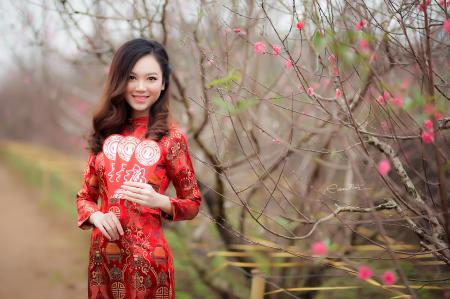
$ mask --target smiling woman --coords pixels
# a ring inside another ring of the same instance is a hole
[[[162,77],[162,71],[157,61],[153,55],[146,55],[138,60],[129,76],[125,96],[127,102],[133,109],[133,117],[147,116],[149,109],[153,104],[159,98],[161,91],[165,89],[164,83]],[[146,72],[149,70],[153,70],[150,72]]]
[[[91,152],[84,173],[84,182],[77,196],[78,226],[82,229],[92,228],[88,270],[88,298],[175,298],[173,259],[162,229],[162,219],[176,221],[192,219],[198,214],[201,198],[185,135],[169,117],[169,96],[170,74],[169,59],[162,45],[154,41],[135,39],[124,44],[114,55],[100,105],[93,119],[93,132],[89,141]],[[163,195],[171,180],[176,191],[176,198]],[[97,198],[101,198],[101,208],[97,206]]]

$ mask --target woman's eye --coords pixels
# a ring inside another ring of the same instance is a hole
[[[129,78],[131,80],[135,79],[136,77],[132,75],[130,75]]]
[[[150,77],[147,79],[153,80],[157,80],[157,78],[155,77]]]

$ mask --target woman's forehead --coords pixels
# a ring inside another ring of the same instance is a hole
[[[159,64],[154,56],[150,55],[146,55],[139,59],[134,66],[132,70],[132,73],[139,75],[160,75],[162,72],[160,67]]]

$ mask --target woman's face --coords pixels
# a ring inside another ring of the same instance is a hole
[[[127,102],[131,107],[133,111],[132,113],[132,117],[148,116],[148,112],[150,108],[156,101],[159,97],[161,92],[165,87],[163,83],[162,71],[156,59],[151,55],[146,55],[139,59],[133,68],[129,76],[125,94],[125,98]]]

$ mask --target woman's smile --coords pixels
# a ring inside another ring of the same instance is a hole
[[[139,104],[143,104],[146,103],[146,102],[148,98],[148,96],[141,96],[133,95],[134,101]]]

